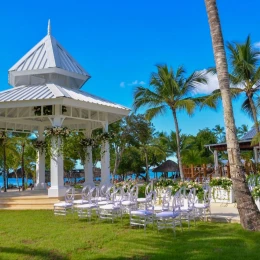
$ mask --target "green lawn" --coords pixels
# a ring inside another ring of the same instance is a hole
[[[79,220],[76,215],[70,215],[66,217],[54,216],[52,211],[1,211],[0,212],[0,260],[11,259],[86,259],[236,259],[259,259],[260,255],[260,233],[247,232],[241,229],[240,224],[227,224],[198,222],[196,228],[192,227],[189,231],[186,225],[182,234],[178,227],[176,237],[173,236],[173,232],[169,230],[161,230],[159,233],[150,226],[145,233],[143,229],[133,228],[129,228],[129,220],[126,216],[121,224],[121,221],[114,223],[93,221]]]

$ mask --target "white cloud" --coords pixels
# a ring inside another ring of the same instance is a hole
[[[119,86],[122,88],[125,88],[127,86],[135,86],[139,85],[143,85],[147,84],[143,81],[133,80],[135,81],[130,82],[132,83],[120,82]]]
[[[256,42],[255,44],[254,42],[254,47],[256,48],[260,48],[260,42]]]
[[[124,88],[125,86],[125,82],[121,82],[120,85],[121,88]]]
[[[209,94],[216,89],[220,88],[219,87],[218,79],[216,74],[208,74],[207,77],[207,84],[199,84],[197,85],[195,90],[193,91],[197,94]]]
[[[194,93],[199,94],[205,94],[207,95],[213,92],[214,90],[219,89],[219,84],[217,76],[217,74],[213,74],[209,73],[206,77],[207,77],[207,84],[197,84],[196,89],[195,88]],[[243,89],[245,84],[241,83],[236,85],[231,84],[231,87],[241,88]],[[206,70],[203,71],[206,72]]]
[[[144,85],[147,84],[143,81],[140,81],[136,80],[130,83],[127,84],[130,86],[140,85]]]

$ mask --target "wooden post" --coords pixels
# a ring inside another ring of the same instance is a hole
[[[205,164],[203,164],[203,171],[204,177],[207,177],[207,169]]]
[[[223,174],[223,171],[224,167],[222,167],[224,166],[220,167],[219,172],[221,178]]]
[[[231,178],[230,170],[230,166],[228,164],[227,167],[227,172],[228,178]]]
[[[191,177],[193,180],[194,176],[194,167],[192,163],[191,168]]]

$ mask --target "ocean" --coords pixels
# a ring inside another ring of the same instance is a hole
[[[8,184],[11,185],[17,186],[17,180],[20,187],[22,184],[22,178],[18,178],[18,180],[15,179],[17,178],[9,178],[8,180]],[[68,179],[69,178],[64,178],[64,183],[68,182],[73,183],[75,182],[75,180],[74,178]],[[25,177],[25,183],[29,184],[27,185],[34,184],[34,181],[31,179],[26,179]],[[149,170],[149,174],[150,178],[154,178],[156,177],[155,173],[152,172],[152,170]],[[4,187],[3,186],[3,177],[4,176],[0,175],[0,188]],[[128,179],[131,178],[135,179],[136,175],[137,174],[133,174],[130,176],[129,174]],[[83,178],[76,178],[76,182],[79,182],[83,180]],[[162,175],[162,173],[157,173],[157,177],[160,178]],[[115,179],[118,179],[118,177],[117,175]],[[169,176],[171,176],[171,173],[169,173]],[[50,185],[50,183],[47,184]]]

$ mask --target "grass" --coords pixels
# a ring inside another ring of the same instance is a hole
[[[260,233],[249,232],[242,230],[239,224],[216,223],[210,223],[198,222],[196,227],[192,226],[189,231],[186,225],[182,233],[177,227],[176,238],[171,230],[161,230],[159,233],[150,226],[145,233],[143,229],[133,228],[129,228],[129,221],[128,216],[124,218],[122,224],[120,220],[114,224],[106,222],[79,220],[76,215],[69,215],[66,217],[58,216],[54,216],[52,211],[2,211],[0,213],[0,260],[19,259],[53,259],[58,260],[81,259],[198,259],[259,259],[260,251],[259,243],[260,239]]]

